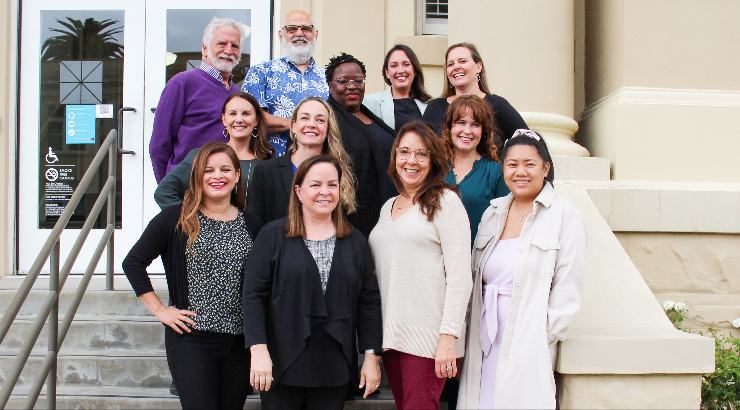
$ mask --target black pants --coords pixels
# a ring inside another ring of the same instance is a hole
[[[283,385],[279,383],[273,383],[269,391],[260,392],[261,400],[261,410],[268,410],[301,409],[310,410],[328,410],[333,409],[340,410],[344,408],[347,385],[343,385],[334,387],[300,387]]]
[[[182,409],[243,409],[249,389],[250,356],[245,347],[243,335],[235,335],[202,331],[191,328],[191,333],[179,334],[165,325],[165,342],[168,364],[174,381],[177,386]]]

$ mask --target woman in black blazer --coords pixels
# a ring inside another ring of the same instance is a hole
[[[330,91],[329,103],[335,112],[344,146],[352,161],[353,170],[357,179],[357,212],[348,216],[348,220],[367,237],[377,223],[382,205],[391,197],[397,195],[397,191],[388,173],[391,149],[396,133],[366,107],[362,105],[365,89],[364,83],[366,71],[363,63],[350,54],[343,53],[332,58],[325,69]]]
[[[249,211],[261,219],[265,224],[287,215],[294,173],[303,160],[317,154],[329,154],[341,165],[343,173],[341,205],[347,213],[355,212],[354,191],[354,175],[351,171],[349,157],[342,144],[336,118],[331,107],[321,97],[307,97],[296,106],[291,117],[291,143],[285,155],[256,164],[249,190]]]
[[[365,237],[348,223],[339,207],[343,172],[339,163],[330,155],[318,155],[302,161],[295,175],[288,217],[271,222],[263,228],[247,264],[243,297],[245,343],[252,353],[250,380],[255,388],[261,390],[262,409],[307,408],[343,409],[348,382],[359,352],[365,353],[359,385],[365,388],[364,398],[375,391],[380,383],[379,355],[382,347],[382,332],[380,298],[372,257]]]

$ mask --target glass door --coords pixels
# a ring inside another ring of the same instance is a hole
[[[138,110],[125,113],[123,128],[124,148],[135,151],[136,155],[119,155],[117,174],[118,202],[116,206],[116,265],[120,267],[120,263],[141,231],[143,217],[142,206],[128,206],[142,201],[143,160],[142,115],[144,96],[144,0],[112,0],[105,2],[78,0],[64,1],[24,0],[21,27],[21,63],[19,147],[19,170],[18,267],[21,274],[28,270],[109,131],[117,128],[117,113],[125,106]],[[77,207],[61,239],[62,261],[66,257],[107,178],[107,163],[106,159]],[[104,209],[73,268],[73,272],[84,272],[106,223]],[[103,260],[98,267],[101,272],[104,268]]]
[[[145,147],[144,152],[146,156],[144,175],[144,218],[147,222],[158,213],[159,209],[153,198],[156,182],[151,164],[148,145],[151,135],[155,112],[162,91],[167,81],[180,72],[198,68],[201,60],[203,31],[213,17],[231,18],[246,25],[247,36],[242,47],[242,55],[239,63],[233,71],[234,81],[240,86],[248,68],[252,64],[268,60],[271,40],[270,27],[270,0],[244,0],[237,2],[225,2],[217,5],[209,4],[205,6],[202,0],[181,0],[176,2],[153,1],[147,2],[147,17],[146,84],[144,122]],[[213,108],[220,113],[222,106]]]
[[[149,222],[159,211],[152,197],[156,186],[148,149],[156,107],[166,82],[177,73],[198,67],[201,57],[203,31],[213,17],[230,17],[248,26],[241,62],[234,71],[235,81],[240,83],[250,64],[269,59],[270,35],[270,0],[248,0],[222,6],[204,5],[203,1],[112,0],[101,2],[90,0],[24,0],[21,24],[21,63],[19,149],[18,273],[27,272],[89,164],[109,131],[117,128],[119,112],[122,117],[122,147],[133,154],[118,154],[115,253],[116,272],[121,272],[121,262]],[[61,253],[64,260],[107,177],[107,161],[101,167],[71,219],[61,240]],[[84,271],[105,225],[104,210],[72,270],[76,273]],[[161,263],[156,261],[149,272],[163,272]],[[98,264],[96,272],[104,272],[104,260]]]

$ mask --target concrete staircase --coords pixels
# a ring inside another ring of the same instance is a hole
[[[179,409],[180,405],[178,398],[169,394],[171,380],[164,349],[164,334],[162,326],[147,310],[134,294],[125,277],[116,276],[116,291],[104,291],[104,278],[93,278],[58,356],[57,408],[62,409]],[[5,339],[0,346],[0,382],[4,382],[7,374],[46,294],[48,278],[40,277]],[[44,328],[14,390],[7,408],[21,408],[31,384],[37,375],[47,348],[47,334]],[[391,409],[395,408],[387,381],[384,377],[380,396],[365,400],[359,399],[344,408],[350,409]],[[10,276],[0,280],[0,315],[5,312],[23,278]],[[60,318],[65,313],[72,293],[80,281],[72,277],[65,286],[60,303]],[[167,299],[166,284],[163,278],[154,278],[153,283],[159,297]],[[260,409],[258,393],[249,396],[244,409]],[[45,408],[45,387],[35,407]]]

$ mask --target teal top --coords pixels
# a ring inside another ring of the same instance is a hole
[[[456,182],[455,174],[451,168],[445,180],[446,183],[458,187],[462,196],[462,200],[469,217],[471,232],[471,238],[475,240],[477,230],[483,214],[490,204],[492,199],[507,195],[510,191],[504,183],[501,164],[482,157],[474,162],[472,169],[463,179],[458,185]]]

